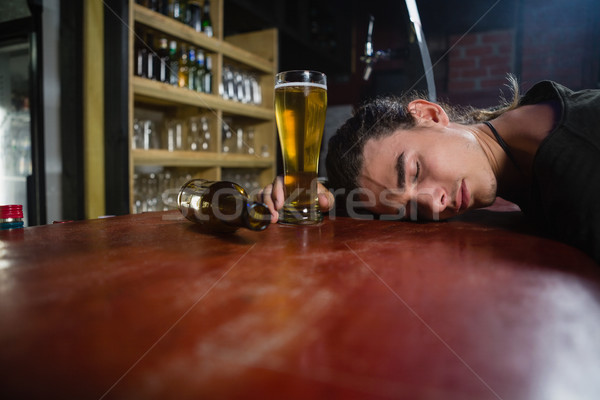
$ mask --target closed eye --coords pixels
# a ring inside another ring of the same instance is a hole
[[[420,164],[417,160],[416,165],[416,171],[414,179],[414,183],[416,183],[418,181],[420,174]]]

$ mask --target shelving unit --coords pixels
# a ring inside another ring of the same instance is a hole
[[[211,11],[214,36],[211,37],[169,17],[148,9],[130,0],[130,26],[134,27],[129,36],[129,69],[130,83],[129,87],[130,167],[129,173],[131,210],[134,211],[134,178],[138,169],[151,167],[166,168],[193,176],[209,179],[221,179],[228,168],[251,171],[257,176],[260,187],[272,181],[276,172],[276,135],[273,96],[274,77],[277,71],[277,30],[271,29],[223,38],[223,0],[211,0]],[[140,28],[161,32],[167,36],[201,49],[212,56],[213,77],[212,92],[202,93],[134,75],[133,59],[135,34]],[[162,119],[177,118],[187,118],[204,115],[209,117],[213,143],[208,151],[152,149],[133,149],[133,129],[135,116],[140,110],[156,114]],[[224,65],[237,65],[253,73],[261,87],[262,101],[260,105],[247,104],[223,98],[219,93]],[[254,132],[255,154],[237,154],[223,152],[222,135],[224,120],[231,120],[235,125],[250,129]]]

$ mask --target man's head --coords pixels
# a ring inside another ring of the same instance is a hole
[[[354,116],[346,122],[330,140],[326,164],[329,181],[333,189],[344,189],[346,195],[351,195],[352,190],[365,209],[388,218],[433,219],[446,219],[470,209],[490,205],[495,198],[496,180],[485,155],[473,131],[467,126],[452,122],[444,109],[440,105],[417,99],[404,104],[396,97],[376,100],[358,109]]]

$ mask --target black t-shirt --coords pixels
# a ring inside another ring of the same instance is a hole
[[[600,90],[586,90],[575,92],[554,82],[546,81],[537,84],[528,91],[521,100],[520,105],[533,104],[551,100],[559,100],[561,111],[556,127],[541,144],[534,158],[532,190],[528,203],[519,204],[526,214],[530,215],[540,227],[557,239],[578,247],[600,264]]]

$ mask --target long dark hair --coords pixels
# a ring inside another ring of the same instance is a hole
[[[357,180],[362,168],[364,144],[370,139],[386,137],[399,129],[412,129],[416,124],[416,120],[408,109],[408,104],[415,99],[424,97],[416,93],[407,96],[399,97],[389,96],[376,98],[364,104],[355,111],[352,117],[345,122],[329,140],[326,159],[326,169],[329,188],[343,195],[349,193],[358,188]],[[509,102],[502,96],[498,106],[488,109],[478,109],[471,107],[454,107],[444,104],[440,104],[449,116],[451,122],[466,124],[473,124],[494,119],[503,113],[519,106],[519,86],[515,76],[509,75],[507,85],[512,93],[512,98]]]

